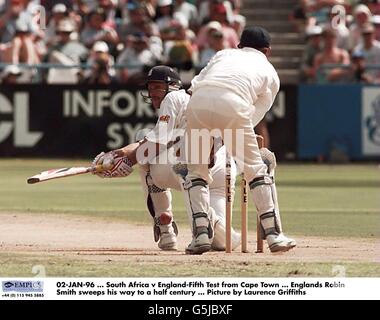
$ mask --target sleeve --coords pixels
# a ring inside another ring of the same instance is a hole
[[[259,94],[254,106],[255,108],[255,112],[253,112],[252,121],[252,123],[254,127],[264,118],[265,114],[269,111],[273,104],[276,96],[279,91],[279,86],[280,88],[279,81],[277,74],[276,76],[273,80],[270,85],[268,85],[263,93]]]
[[[217,61],[224,50],[220,50],[222,51],[218,51],[211,59],[208,63],[201,71],[197,76],[195,76],[191,82],[191,85],[189,89],[190,92],[193,92],[193,90],[198,83],[203,80],[205,76],[207,73],[216,62]]]
[[[173,95],[169,93],[166,96],[162,102],[161,101],[159,116],[155,127],[147,134],[146,139],[152,142],[161,144],[166,145],[173,140],[174,129],[177,116],[177,112],[176,103],[175,99]]]

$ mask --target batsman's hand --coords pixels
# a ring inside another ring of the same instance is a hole
[[[96,170],[92,173],[99,177],[104,178],[125,177],[129,175],[133,172],[132,163],[128,157],[124,157],[119,155],[117,151],[111,151],[106,153],[102,152],[95,157],[92,163],[93,167],[101,166],[103,170],[100,171]]]
[[[113,151],[105,153],[106,152],[102,152],[96,156],[92,162],[92,164],[94,167],[98,166],[102,166],[103,170],[107,170],[112,169],[115,159],[115,155]]]
[[[268,169],[268,174],[273,177],[274,176],[274,172],[277,165],[276,160],[275,154],[268,149],[264,147],[259,149],[260,153],[261,156],[263,161],[266,165]]]

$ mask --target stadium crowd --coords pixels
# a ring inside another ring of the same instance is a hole
[[[329,83],[352,82],[373,83],[380,84],[380,0],[300,0],[299,5],[294,11],[292,18],[295,27],[300,33],[304,33],[307,41],[305,50],[301,60],[301,77],[303,82]]]
[[[106,84],[117,82],[133,84],[140,83],[149,69],[156,64],[170,65],[184,72],[199,71],[219,49],[236,47],[240,35],[245,25],[245,18],[239,13],[241,6],[240,0],[203,0],[199,1],[171,0],[64,0],[57,1],[45,0],[0,0],[0,62],[2,67],[1,78],[2,83],[25,83],[36,82],[59,83],[89,83]]]
[[[202,69],[216,52],[223,49],[235,47],[247,20],[240,12],[243,0],[32,0],[0,0],[0,82],[5,83],[89,83],[108,84],[114,82],[139,84],[152,66],[160,64],[170,65],[178,69],[186,82]],[[380,83],[380,0],[301,0],[290,17],[295,30],[305,36],[306,42],[300,65],[300,82],[317,83]]]

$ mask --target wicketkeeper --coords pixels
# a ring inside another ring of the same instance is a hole
[[[217,135],[217,131],[221,135],[229,153],[233,156],[238,166],[244,174],[249,186],[259,219],[263,236],[266,240],[272,252],[286,251],[294,247],[296,243],[293,239],[287,238],[282,232],[281,224],[273,175],[275,160],[273,154],[269,152],[265,152],[269,166],[264,162],[256,138],[254,128],[264,116],[271,107],[279,90],[280,84],[279,78],[274,68],[267,58],[270,53],[270,35],[265,29],[258,27],[250,27],[243,31],[238,49],[227,49],[219,51],[210,61],[206,67],[192,81],[190,91],[192,95],[186,111],[187,127],[187,138],[190,146],[197,149],[198,154],[207,154],[212,145],[200,144],[194,136],[201,131],[207,130],[212,138]],[[207,163],[197,160],[193,161],[194,148],[187,152],[188,171],[184,192],[188,204],[188,214],[193,217],[194,237],[191,246],[195,252],[200,254],[210,250],[212,241],[212,219],[210,213],[209,191],[212,180]]]

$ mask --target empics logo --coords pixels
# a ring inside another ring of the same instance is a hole
[[[13,130],[13,142],[16,147],[34,147],[42,137],[44,133],[38,132],[31,132],[29,129],[29,95],[25,92],[19,92],[14,94],[13,107],[11,102],[4,95],[0,94],[0,137],[0,143],[6,140],[10,136]],[[1,120],[4,119],[4,115],[13,115],[13,121],[7,120]]]
[[[14,286],[15,285],[11,282],[5,282],[4,284],[3,282],[3,287],[7,289],[8,289]]]
[[[12,292],[10,291],[19,292],[43,292],[43,281],[3,281],[2,284],[2,288],[3,292]]]

